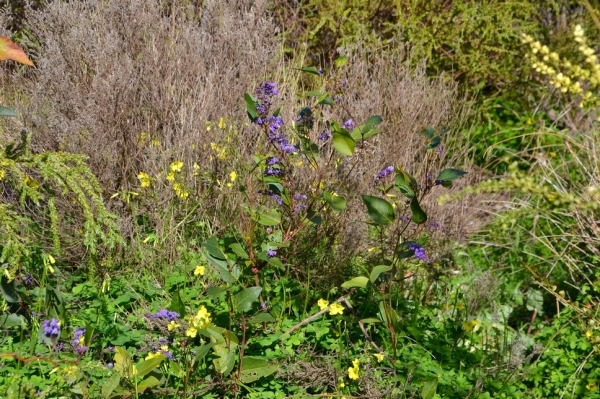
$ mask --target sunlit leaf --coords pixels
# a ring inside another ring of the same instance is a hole
[[[368,278],[363,276],[359,276],[345,282],[341,285],[344,288],[360,287],[361,288],[365,287],[368,284],[369,280]]]
[[[345,130],[333,131],[333,145],[336,151],[342,155],[349,156],[353,155],[355,149],[356,143],[354,139]]]
[[[395,213],[393,208],[391,204],[387,201],[378,197],[371,196],[367,195],[362,195],[363,201],[367,207],[368,213],[371,219],[376,223],[382,225],[388,225],[392,223],[395,219]]]
[[[235,295],[235,311],[240,311],[242,312],[251,309],[252,304],[259,296],[262,290],[262,287],[250,287],[241,291]]]
[[[250,356],[245,356],[243,359],[243,363],[241,373],[241,378],[242,382],[247,383],[253,382],[257,380],[262,377],[270,375],[277,371],[277,365],[273,363],[269,363],[266,359]]]
[[[20,63],[32,66],[34,65],[28,58],[22,49],[16,44],[7,37],[4,36],[0,36],[0,60],[5,60],[7,59],[16,61]]]
[[[370,282],[375,283],[381,273],[387,272],[391,270],[392,268],[391,266],[383,265],[378,265],[380,266],[375,266],[371,272],[370,277]]]
[[[437,177],[436,180],[445,181],[452,181],[468,173],[457,169],[449,168],[446,169],[442,170]]]
[[[427,216],[426,214],[420,206],[417,198],[413,197],[411,201],[410,208],[411,206],[412,215],[411,220],[416,223],[418,224],[422,224],[426,222],[427,220]]]
[[[331,207],[335,212],[339,212],[343,211],[346,207],[346,199],[342,196],[337,195],[333,195],[333,193],[329,191],[324,191],[323,193],[323,197],[325,200]]]

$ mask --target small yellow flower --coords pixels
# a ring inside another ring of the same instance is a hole
[[[335,303],[330,306],[330,315],[334,315],[338,314],[342,315],[344,310],[344,307],[341,305],[337,303]]]
[[[384,354],[382,353],[376,353],[378,354],[374,354],[374,355],[378,362],[379,362],[383,361],[384,357]]]
[[[221,116],[218,126],[220,129],[224,129],[226,126],[223,116],[222,118]]]
[[[319,299],[318,303],[317,303],[320,309],[320,310],[324,310],[328,308],[330,302],[324,299]]]
[[[4,170],[0,170],[0,181],[4,178],[5,174]]]
[[[467,321],[462,324],[462,327],[465,331],[470,332],[472,331],[480,324],[479,321],[475,320],[469,320],[471,321]]]
[[[357,380],[359,377],[359,367],[360,363],[359,359],[356,359],[352,361],[353,367],[349,367],[348,370],[348,374],[349,378],[353,380]]]
[[[52,255],[48,254],[48,260],[49,260],[51,264],[55,264],[56,261],[55,260]]]
[[[161,144],[159,140],[157,139],[153,139],[151,143],[152,146],[157,147],[161,146]]]
[[[195,267],[194,271],[194,275],[196,276],[200,275],[202,276],[204,275],[206,270],[205,266],[203,266],[199,265]]]
[[[172,163],[171,163],[169,167],[171,171],[178,173],[182,171],[183,163],[182,161],[176,161]]]
[[[592,381],[593,382],[589,382],[586,386],[587,389],[591,391],[596,391],[598,389],[598,385],[594,382]]]
[[[345,383],[342,381],[338,383],[337,388],[340,389],[345,387]]]
[[[168,331],[172,331],[180,327],[180,324],[174,323],[176,322],[172,320],[168,325],[168,327],[167,325]]]
[[[145,360],[148,360],[159,356],[160,354],[160,352],[150,352],[145,358]]]
[[[186,336],[193,338],[195,338],[197,334],[198,330],[194,327],[189,327],[187,331],[186,332]]]
[[[169,172],[166,179],[168,180],[166,181],[174,181],[175,177],[174,172]]]
[[[189,196],[189,192],[188,192],[184,189],[183,185],[177,182],[173,184],[173,189],[178,197],[182,198],[180,199],[185,199]]]
[[[236,172],[235,171],[231,171],[233,172],[230,172],[229,177],[230,175],[230,179],[233,183],[236,179],[237,181],[238,176]]]
[[[151,181],[149,175],[143,172],[140,172],[137,176],[141,183],[141,187],[150,187]]]
[[[585,333],[586,337],[590,338],[593,334],[591,330],[587,330]]]

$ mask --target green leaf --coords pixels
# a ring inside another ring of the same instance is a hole
[[[155,386],[160,384],[160,382],[157,378],[153,376],[149,376],[149,377],[142,381],[138,384],[138,392],[142,393],[145,389]]]
[[[256,106],[258,102],[253,96],[248,93],[245,93],[244,96],[246,103],[246,110],[250,119],[254,122],[259,116]]]
[[[7,282],[6,278],[2,277],[0,283],[0,291],[2,294],[5,301],[11,303],[15,303],[20,302],[20,298],[15,288],[15,281]]]
[[[217,358],[213,359],[213,364],[215,365],[215,369],[221,374],[225,376],[229,374],[233,368],[235,364],[235,355],[234,351],[230,351],[224,356]]]
[[[432,127],[427,127],[423,135],[429,139],[431,139],[435,136],[436,132]]]
[[[411,175],[407,173],[402,170],[397,170],[395,178],[395,185],[398,190],[405,196],[410,199],[415,198],[415,193],[411,186],[414,179]]]
[[[182,299],[179,291],[175,291],[172,298],[171,303],[168,309],[172,311],[180,314],[181,318],[185,318],[185,305]]]
[[[392,223],[395,219],[395,213],[393,208],[391,204],[387,201],[378,197],[371,196],[367,195],[362,195],[363,202],[366,204],[368,211],[369,217],[376,223],[382,225],[388,225]]]
[[[305,94],[305,95],[311,97],[319,97],[324,95],[323,93],[316,91],[310,91]]]
[[[391,270],[393,266],[380,265],[379,266],[375,266],[371,272],[370,277],[370,281],[374,284],[378,278],[381,273],[387,272]]]
[[[362,135],[362,139],[365,140],[376,135],[381,133],[381,130],[375,129],[370,129]]]
[[[339,212],[343,211],[346,207],[346,199],[342,196],[337,195],[333,195],[333,193],[329,191],[324,191],[323,193],[323,197],[325,200],[331,207],[335,212]]]
[[[244,247],[239,243],[234,243],[230,245],[230,249],[239,257],[244,259],[248,259],[249,257]]]
[[[195,361],[197,362],[203,359],[208,353],[210,349],[216,345],[215,341],[210,343],[206,344],[199,347],[195,349],[196,351]]]
[[[306,73],[313,74],[319,76],[320,76],[319,72],[318,71],[315,67],[303,67],[305,68],[297,69],[299,68],[295,68],[293,69],[299,70]]]
[[[156,356],[144,361],[139,367],[137,367],[136,377],[142,377],[149,373],[158,367],[162,361],[166,359],[162,354]]]
[[[24,325],[24,321],[23,317],[17,314],[4,314],[0,315],[0,327],[4,328]]]
[[[377,115],[373,116],[372,116],[365,122],[364,127],[368,129],[364,129],[363,132],[364,132],[374,126],[379,124],[383,122],[383,120],[381,116]]]
[[[4,106],[0,106],[0,117],[17,117],[18,115],[18,113],[12,109]]]
[[[318,100],[318,104],[331,105],[335,105],[335,101],[330,97],[327,97],[323,99],[319,101]]]
[[[421,391],[421,395],[422,399],[433,399],[436,393],[436,391],[438,383],[438,380],[439,379],[435,378],[428,381],[424,384],[422,389]]]
[[[109,377],[104,383],[102,387],[101,393],[104,398],[109,398],[112,393],[119,384],[121,376],[119,373],[115,373]]]
[[[269,323],[278,321],[271,314],[264,312],[263,312],[254,316],[248,320],[248,324],[252,324]]]
[[[341,56],[334,60],[334,65],[339,68],[340,67],[344,66],[347,62],[348,61],[348,57],[344,56]]]
[[[174,361],[170,361],[169,364],[169,370],[171,374],[178,378],[183,378],[185,374],[179,363],[178,363]]]
[[[258,222],[259,223],[266,226],[274,226],[278,225],[281,221],[281,214],[278,210],[274,209],[271,210],[265,213],[259,215]]]
[[[411,201],[410,208],[411,206],[412,215],[411,220],[416,223],[418,224],[422,224],[426,222],[427,220],[427,216],[426,214],[420,206],[416,197],[413,197]]]
[[[277,371],[277,365],[270,363],[265,359],[257,357],[249,356],[244,356],[241,373],[241,378],[242,382],[247,383],[253,382],[257,380],[262,377],[265,377],[274,373]]]
[[[342,155],[349,156],[353,155],[355,149],[356,143],[354,139],[344,130],[333,131],[333,145],[336,151]]]
[[[468,173],[457,169],[449,168],[446,169],[442,170],[437,177],[436,180],[447,181],[452,181]]]
[[[381,323],[381,320],[374,318],[365,318],[367,319],[362,319],[361,322],[367,324]]]
[[[215,236],[210,236],[206,241],[201,244],[201,246],[207,250],[210,255],[218,259],[226,260],[227,258],[226,254],[222,251]]]
[[[235,295],[235,311],[239,311],[243,312],[248,310],[252,308],[252,303],[258,298],[262,290],[262,287],[250,287],[241,291]]]
[[[368,284],[369,280],[368,278],[363,276],[359,276],[352,279],[343,283],[341,286],[344,288],[360,287],[362,288],[366,286]]]
[[[428,149],[434,149],[438,147],[441,142],[441,138],[440,136],[436,136],[432,139],[431,139],[427,146]]]

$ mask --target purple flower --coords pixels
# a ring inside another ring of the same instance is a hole
[[[267,256],[269,257],[273,257],[277,255],[277,251],[273,249],[268,249],[267,252]]]
[[[408,250],[414,251],[414,254],[415,258],[426,261],[427,260],[428,260],[427,256],[425,252],[425,249],[418,244],[416,243],[411,243],[407,245]]]
[[[267,227],[266,230],[266,231],[269,235],[272,231],[272,228],[271,227]]]
[[[322,75],[324,71],[323,70],[322,68],[319,68],[317,72],[318,72],[319,75]]]
[[[109,352],[114,352],[114,347],[112,346],[110,346],[107,348]]]
[[[265,169],[264,175],[267,176],[278,176],[282,174],[283,172],[283,170],[276,168],[268,167],[270,168]]]
[[[438,222],[429,222],[431,223],[427,223],[427,226],[432,228],[437,229],[441,227],[441,224]]]
[[[332,137],[332,135],[330,131],[327,130],[322,132],[318,135],[318,139],[324,142],[328,140]]]
[[[405,223],[410,221],[410,217],[402,215],[398,217],[402,222],[406,222]]]
[[[380,180],[392,173],[393,173],[394,169],[393,166],[388,166],[380,171],[377,176],[376,180]]]
[[[343,78],[340,82],[341,85],[345,85],[346,84],[346,80],[344,79]]]
[[[261,306],[263,310],[264,308],[266,311],[267,307],[267,306],[265,302],[261,302]]]
[[[439,185],[443,184],[443,180],[435,180],[435,185]]]
[[[114,366],[115,365],[111,362],[110,361],[107,365],[109,369],[110,367],[112,369]]]
[[[336,103],[340,103],[338,102],[342,101],[343,97],[342,95],[334,95],[333,99]]]
[[[73,339],[71,343],[76,352],[81,355],[85,353],[86,352],[88,348],[85,344],[84,339],[85,332],[85,328],[76,328]]]
[[[31,273],[29,273],[23,277],[23,282],[25,286],[30,287],[34,284],[34,282],[33,277]]]
[[[269,157],[266,162],[267,164],[267,165],[271,166],[276,164],[280,162],[280,160],[276,157]]]
[[[36,394],[37,396],[41,396],[42,393],[41,390],[38,390]]]
[[[345,122],[344,122],[343,126],[346,130],[351,131],[354,129],[355,125],[354,121],[351,119],[349,119]]]
[[[437,150],[440,155],[443,151],[443,147],[439,146]]]
[[[57,352],[58,351],[62,351],[64,349],[64,345],[61,341],[56,347]]]
[[[157,312],[149,315],[149,318],[158,319],[174,320],[180,317],[180,314],[177,313],[166,309],[162,309]]]
[[[58,320],[59,319],[53,318],[50,320],[44,320],[42,324],[43,332],[45,336],[51,338],[55,338],[59,336],[60,328]]]
[[[267,100],[274,96],[278,95],[279,91],[276,84],[272,82],[265,82],[256,89],[256,93],[260,101],[261,100]]]
[[[293,196],[296,201],[294,205],[293,215],[296,216],[302,212],[307,206],[305,202],[308,198],[307,195],[298,193]]]

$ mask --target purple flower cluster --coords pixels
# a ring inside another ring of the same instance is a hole
[[[273,257],[277,255],[277,250],[273,249],[268,249],[267,252],[267,256],[269,257]]]
[[[307,195],[303,194],[295,194],[294,197],[295,202],[294,206],[293,215],[296,216],[302,212],[307,207],[306,202],[308,198]]]
[[[31,273],[27,273],[23,278],[23,282],[25,286],[30,287],[34,285],[34,281],[33,277]]]
[[[392,166],[388,166],[380,171],[377,176],[376,181],[380,180],[392,173],[394,172],[394,167]]]
[[[266,116],[271,105],[271,98],[279,94],[279,91],[276,84],[271,82],[265,82],[256,89],[257,97],[260,103],[256,108],[261,116]],[[258,125],[259,124],[257,120]]]
[[[162,309],[157,312],[149,315],[149,318],[155,319],[159,319],[174,320],[180,317],[180,314],[166,309]]]
[[[343,127],[345,129],[349,131],[351,131],[354,129],[355,125],[355,123],[352,119],[348,119],[348,120],[344,122]]]
[[[318,135],[318,139],[324,142],[325,142],[331,138],[332,136],[331,132],[328,130],[322,132]]]
[[[155,353],[159,353],[161,354],[170,360],[174,359],[173,358],[173,354],[171,351],[165,350],[161,347],[166,346],[167,346],[172,343],[172,340],[169,340],[165,338],[162,337],[157,340],[157,342],[150,342],[149,346],[151,347],[150,351]]]
[[[344,97],[340,94],[336,95],[334,95],[333,100],[337,103],[341,102],[343,98]]]
[[[60,330],[60,326],[58,320],[59,319],[53,318],[50,320],[44,320],[42,324],[43,332],[45,336],[51,338],[55,338],[59,336]]]
[[[428,227],[432,227],[431,228],[437,229],[441,227],[441,224],[438,222],[429,222],[425,225]]]
[[[278,205],[282,205],[283,200],[282,200],[281,196],[274,192],[270,190],[259,190],[258,193],[269,196],[271,199],[277,201]]]
[[[74,333],[74,337],[71,343],[76,352],[81,355],[85,353],[86,352],[88,348],[85,344],[84,339],[85,332],[85,328],[77,328]]]
[[[399,216],[399,218],[402,222],[406,223],[410,221],[410,217],[404,215],[400,215],[402,216]]]
[[[411,243],[407,245],[407,248],[412,251],[414,251],[414,254],[415,258],[426,261],[428,258],[425,252],[425,249],[418,244],[416,243]]]

